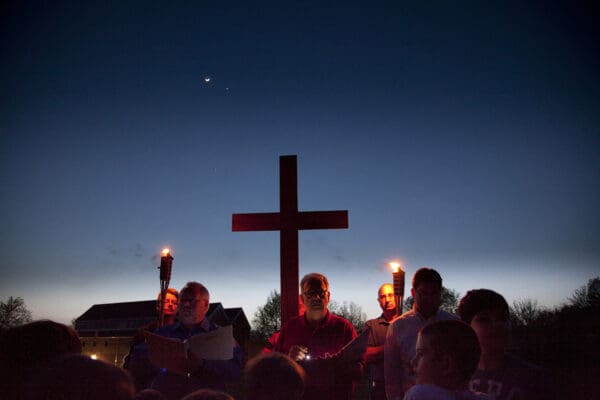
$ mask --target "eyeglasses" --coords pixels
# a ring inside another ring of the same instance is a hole
[[[320,290],[310,290],[302,293],[308,298],[317,298],[315,297],[323,298],[327,295],[328,291]]]

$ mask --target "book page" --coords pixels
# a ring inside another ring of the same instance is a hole
[[[150,362],[155,366],[161,368],[165,368],[169,371],[182,375],[187,375],[187,359],[186,344],[178,339],[168,338],[145,331],[144,334],[148,347]]]
[[[367,347],[370,328],[366,328],[363,332],[347,344],[346,344],[342,350],[342,359],[346,361],[357,361],[361,358]]]
[[[210,360],[228,360],[233,358],[233,353],[234,341],[232,331],[232,326],[229,325],[200,335],[193,336],[187,339],[189,350],[195,354],[199,358]]]

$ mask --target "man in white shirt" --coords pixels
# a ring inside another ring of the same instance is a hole
[[[455,315],[439,309],[441,302],[442,279],[438,272],[430,268],[421,268],[413,274],[411,293],[414,300],[413,309],[401,315],[388,328],[384,350],[384,371],[387,400],[402,400],[409,388],[415,384],[415,378],[411,371],[410,363],[415,354],[415,348],[419,330],[427,324],[436,321],[454,319],[459,318]]]

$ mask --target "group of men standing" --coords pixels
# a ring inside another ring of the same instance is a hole
[[[377,299],[383,313],[377,318],[367,321],[365,327],[368,333],[368,348],[361,359],[346,360],[340,350],[358,335],[350,322],[328,311],[330,296],[328,279],[323,275],[315,273],[307,274],[301,281],[301,301],[305,308],[305,312],[287,322],[282,328],[273,350],[286,354],[301,364],[306,371],[307,381],[304,399],[350,399],[353,391],[353,384],[362,374],[365,364],[370,368],[370,400],[402,399],[405,393],[415,382],[410,363],[415,354],[415,347],[419,330],[430,322],[459,318],[441,309],[442,277],[432,268],[421,268],[413,275],[411,294],[414,300],[413,309],[399,316],[397,312],[393,285],[387,282],[379,288]]]
[[[310,273],[303,277],[300,286],[300,300],[305,311],[283,325],[271,349],[302,367],[304,384],[302,400],[326,399],[337,400],[351,400],[355,382],[362,376],[365,365],[370,369],[370,400],[402,400],[407,393],[420,379],[414,375],[415,360],[419,358],[417,347],[419,335],[423,328],[443,321],[458,320],[458,316],[440,309],[442,292],[442,277],[432,268],[421,268],[414,273],[410,290],[414,303],[412,309],[400,315],[396,313],[397,308],[392,284],[386,283],[379,288],[377,300],[382,310],[380,317],[366,321],[364,334],[369,336],[366,351],[349,356],[345,346],[358,336],[350,321],[329,312],[328,306],[330,298],[328,278],[318,273]],[[243,357],[240,347],[234,340],[233,357],[229,360],[205,360],[190,356],[186,363],[184,376],[148,364],[148,347],[142,342],[132,348],[128,366],[133,373],[140,368],[150,373],[147,385],[162,392],[170,399],[179,399],[187,393],[202,388],[224,390],[226,382],[240,377]],[[478,289],[469,292],[461,301],[459,309],[460,318],[477,333],[481,347],[482,360],[479,364],[508,365],[504,353],[508,329],[508,306],[502,296],[490,290]],[[177,309],[179,319],[165,326],[156,328],[153,333],[181,341],[219,328],[205,317],[209,307],[209,291],[200,283],[188,282],[179,294]],[[469,384],[472,391],[495,392],[494,399],[532,399],[532,395],[521,395],[526,391],[533,393],[539,392],[539,385],[532,387],[529,377],[527,385],[518,375],[512,378],[491,375],[485,369],[476,373]],[[165,305],[168,316],[174,315],[173,302]],[[271,382],[269,387],[285,387],[285,382]],[[535,371],[528,366],[517,371]]]
[[[288,355],[306,370],[306,385],[303,399],[323,399],[346,400],[351,398],[355,381],[362,376],[365,364],[369,364],[371,379],[371,399],[393,399],[401,398],[402,394],[411,384],[409,366],[419,328],[430,320],[453,318],[450,314],[438,310],[440,302],[441,280],[436,271],[429,269],[421,269],[415,274],[411,293],[416,302],[413,310],[397,318],[392,284],[383,284],[378,291],[378,301],[383,311],[380,317],[367,321],[366,327],[369,331],[369,345],[363,357],[348,359],[342,352],[343,346],[358,336],[354,327],[348,320],[331,313],[328,308],[330,297],[328,277],[318,273],[307,274],[300,282],[300,300],[305,309],[304,313],[288,321],[282,328],[272,350]],[[148,346],[138,338],[127,360],[127,368],[143,379],[136,382],[142,386],[150,386],[164,393],[171,398],[181,398],[184,394],[199,388],[224,389],[227,381],[237,379],[240,375],[243,357],[240,346],[235,342],[232,360],[207,360],[190,357],[187,362],[187,377],[148,364]],[[177,296],[176,291],[169,291],[164,309],[167,316],[167,324],[162,327],[149,327],[158,335],[181,340],[217,329],[206,317],[209,306],[209,291],[199,282],[188,282]],[[178,313],[178,319],[174,320],[175,306]]]

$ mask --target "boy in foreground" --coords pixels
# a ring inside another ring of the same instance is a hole
[[[480,350],[476,334],[470,326],[460,321],[452,320],[445,320],[432,323],[422,328],[419,333],[416,346],[416,354],[411,363],[416,377],[416,384],[407,391],[404,400],[479,400],[490,399],[486,395],[469,391],[468,386],[469,381],[479,362]]]

